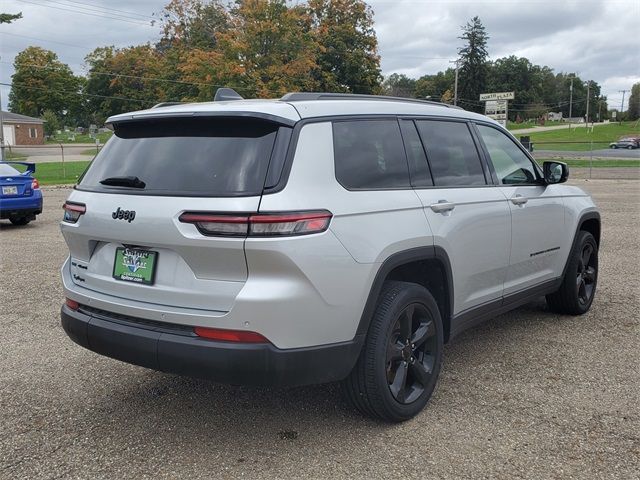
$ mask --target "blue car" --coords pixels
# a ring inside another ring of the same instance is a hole
[[[43,198],[38,181],[33,176],[35,169],[35,164],[31,163],[17,162],[0,162],[0,219],[8,219],[15,225],[25,225],[36,218],[36,216],[42,212]],[[20,165],[26,168],[22,172],[13,166]]]

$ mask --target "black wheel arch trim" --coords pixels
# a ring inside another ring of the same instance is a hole
[[[566,259],[561,278],[564,278],[570,259],[570,255],[576,245],[579,236],[579,232],[584,229],[583,227],[586,222],[592,220],[596,220],[598,224],[598,229],[599,233],[596,237],[596,242],[598,246],[598,250],[600,249],[601,237],[601,217],[598,211],[592,210],[581,215],[574,233],[572,244]]]
[[[428,246],[417,247],[395,253],[390,256],[382,263],[377,272],[373,282],[358,325],[356,336],[366,334],[381,291],[384,283],[392,271],[398,267],[418,261],[429,260],[435,260],[439,262],[443,269],[446,283],[445,302],[445,312],[441,312],[443,323],[448,322],[451,317],[453,309],[453,292],[454,290],[452,272],[451,266],[448,255],[444,248],[433,245]]]

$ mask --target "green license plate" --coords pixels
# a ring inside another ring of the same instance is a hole
[[[137,249],[118,247],[116,250],[113,273],[113,278],[122,281],[151,285],[154,284],[156,264],[159,252]]]

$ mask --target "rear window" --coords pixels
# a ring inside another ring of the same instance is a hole
[[[115,126],[115,134],[96,157],[78,185],[79,189],[142,194],[198,196],[246,196],[261,195],[279,126],[273,123],[248,118],[174,118],[170,119],[151,119],[143,121],[122,123]],[[100,181],[115,177],[136,177],[145,184],[143,188],[102,185]]]
[[[21,173],[20,172],[11,166],[6,164],[0,164],[0,176],[11,176],[18,175]]]

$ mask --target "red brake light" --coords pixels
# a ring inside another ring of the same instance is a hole
[[[33,190],[41,188],[40,187],[38,180],[34,178],[32,181],[31,189]]]
[[[72,310],[74,310],[74,311],[79,309],[79,303],[75,301],[68,298],[66,298],[65,301],[65,305]]]
[[[62,207],[65,211],[63,219],[65,222],[72,223],[76,223],[82,214],[86,213],[86,205],[78,203],[65,202]]]
[[[269,343],[269,341],[263,336],[258,333],[249,331],[242,331],[222,329],[203,327],[195,327],[194,332],[197,336],[208,339],[213,340],[242,343]]]
[[[307,212],[277,213],[268,213],[240,215],[232,215],[212,213],[183,213],[179,218],[180,222],[194,224],[203,235],[222,236],[291,236],[324,232],[328,227],[333,214],[327,211],[309,211]]]

